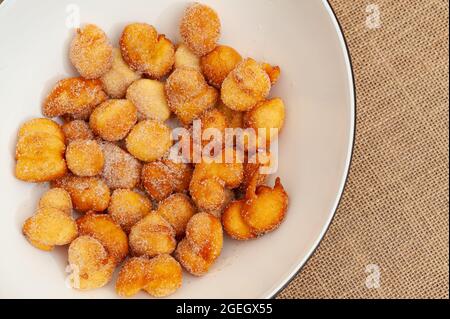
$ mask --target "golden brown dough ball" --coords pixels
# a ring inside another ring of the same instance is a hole
[[[241,214],[246,200],[232,201],[225,210],[222,216],[222,222],[225,232],[232,238],[238,240],[248,240],[256,238],[254,231],[246,223],[243,219]]]
[[[119,296],[126,297],[131,297],[135,295],[144,288],[149,280],[150,259],[145,257],[133,257],[126,260],[120,270],[116,283],[116,291]]]
[[[15,175],[18,179],[29,182],[42,182],[51,181],[65,175],[67,171],[66,163],[63,156],[65,151],[64,135],[59,125],[48,119],[33,119],[23,124],[19,130],[15,156],[17,161],[15,167]]]
[[[162,217],[155,212],[149,214],[131,228],[129,236],[129,241],[130,247],[134,256],[140,256],[153,257],[162,254],[170,254],[174,251],[176,246],[175,231],[171,225]]]
[[[204,213],[198,213],[193,216],[187,225],[186,230],[186,238],[192,247],[197,250],[204,259],[208,261],[213,261],[217,259],[221,252],[223,244],[223,237],[222,226],[220,220],[210,214]]]
[[[102,151],[97,141],[91,140],[75,140],[68,145],[66,151],[66,159],[68,167],[72,173],[78,176],[88,177],[91,176],[95,176],[101,173],[103,168],[104,162],[104,156]]]
[[[216,12],[210,7],[195,2],[186,9],[182,18],[180,26],[180,33],[184,42],[193,52],[199,56],[202,56],[212,51],[216,46],[216,44],[220,36],[221,26],[220,20]]]
[[[227,202],[229,195],[222,181],[211,178],[205,178],[201,179],[193,179],[190,185],[190,194],[193,200],[199,209],[200,210],[210,212],[214,212],[223,209]]]
[[[175,163],[164,158],[163,160],[145,164],[142,170],[142,175],[141,177],[143,186],[149,195],[156,201],[161,201],[175,192],[182,192],[187,190],[192,177],[192,169],[189,164],[181,163]]]
[[[155,120],[144,120],[146,121],[139,122],[131,131],[126,140],[126,145],[127,149],[133,156],[142,161],[147,162],[151,162],[159,159],[167,153],[172,145],[171,129],[163,123]]]
[[[175,257],[187,271],[196,276],[201,276],[207,273],[222,251],[223,241],[223,233],[220,220],[210,214],[204,213],[198,213],[193,216],[187,225],[186,236],[179,244],[175,252]]]
[[[77,29],[76,34],[71,43],[69,56],[72,63],[80,74],[83,77],[87,79],[95,79],[100,77],[110,69],[112,65],[112,48],[105,33],[98,27],[90,24],[89,24],[85,26]]]
[[[117,189],[112,194],[110,203],[108,208],[108,212],[115,222],[121,226],[126,232],[130,232],[131,227],[151,212],[152,208],[152,204],[148,198],[141,194],[131,190],[123,189]]]
[[[252,230],[255,234],[260,235],[273,231],[278,228],[283,220],[284,220],[288,204],[288,196],[279,178],[276,179],[274,188],[266,186],[256,186],[257,175],[255,175],[247,190],[245,198],[246,200],[242,209],[241,215],[244,221]]]
[[[270,142],[277,138],[280,131],[284,127],[285,113],[285,107],[283,101],[279,98],[276,98],[264,101],[259,103],[250,111],[245,115],[244,124],[247,128],[251,128],[255,130],[257,137],[257,144],[256,148],[266,148],[270,146]],[[260,134],[259,129],[265,129],[265,134]]]
[[[158,202],[166,198],[172,194],[174,190],[172,179],[173,177],[169,168],[165,164],[160,161],[148,163],[143,166],[141,178],[142,182],[144,188],[151,198]]]
[[[176,250],[174,254],[175,257],[186,270],[191,274],[195,276],[204,276],[209,270],[212,264],[212,263],[206,260],[192,247],[187,239],[183,239],[178,245]]]
[[[169,159],[162,159],[161,163],[168,167],[171,178],[174,193],[175,192],[184,192],[188,190],[190,181],[192,177],[193,169],[191,165],[186,163],[177,163]]]
[[[212,51],[206,55],[201,58],[201,68],[206,79],[210,84],[220,90],[223,82],[230,72],[234,70],[237,65],[242,61],[242,57],[237,51],[230,47],[221,45],[218,46]]]
[[[68,258],[69,266],[72,272],[69,277],[70,284],[73,288],[81,290],[87,290],[99,288],[104,286],[111,280],[115,267],[115,262],[109,255],[106,249],[99,241],[92,237],[88,236],[80,236],[71,243],[68,252]]]
[[[119,48],[113,48],[113,61],[111,69],[107,72],[101,77],[102,84],[105,91],[111,98],[118,99],[125,97],[128,87],[135,81],[141,78],[141,75],[137,72],[133,71],[123,60],[121,52]]]
[[[101,212],[107,209],[110,199],[110,191],[108,187],[102,179],[95,177],[80,177],[71,175],[67,175],[53,182],[51,186],[65,189],[70,195],[75,209],[81,212],[94,211]]]
[[[180,264],[171,256],[167,254],[163,254],[155,257],[150,260],[149,275],[150,280],[145,284],[144,290],[153,297],[164,297],[172,294],[178,290],[182,285],[182,269]]]
[[[61,188],[54,188],[49,190],[43,194],[39,201],[38,208],[44,208],[49,207],[58,209],[63,212],[68,216],[72,216],[72,211],[73,207],[70,195],[67,191]]]
[[[200,57],[196,55],[184,44],[182,42],[177,48],[175,54],[175,68],[190,68],[195,70],[201,72],[200,59]]]
[[[172,69],[175,58],[175,50],[173,44],[163,35],[159,35],[153,26],[143,23],[134,23],[125,27],[120,39],[120,46],[123,58],[128,65],[134,70],[148,75],[152,78],[159,79],[165,76]]]
[[[69,244],[77,237],[78,233],[76,224],[71,215],[69,215],[65,212],[57,208],[47,206],[38,209],[34,215],[26,220],[23,226],[23,233],[32,245],[42,250],[48,251],[52,250],[54,246],[61,246]]]
[[[94,110],[90,117],[90,126],[92,130],[104,140],[112,142],[121,140],[126,137],[129,132],[135,124],[137,120],[137,109],[129,100],[108,100]]]
[[[222,84],[221,94],[221,98],[225,105],[236,111],[249,111],[259,102],[264,100],[269,94],[271,87],[271,82],[269,77],[261,65],[252,59],[245,59],[231,72],[228,75]]]
[[[181,238],[184,234],[186,229],[187,224],[191,218],[196,212],[196,209],[187,195],[179,193],[172,195],[164,200],[160,202],[156,213],[160,215],[171,224],[174,229],[176,233],[177,238]]]
[[[134,257],[127,260],[120,271],[116,284],[116,290],[119,295],[125,297],[130,297],[136,295],[140,290],[144,290],[151,295],[155,297],[162,297],[167,296],[175,292],[182,284],[182,269],[178,262],[169,255],[164,254],[151,259],[143,257]]]
[[[168,102],[170,108],[184,125],[190,125],[194,120],[199,118],[205,110],[209,109],[215,105],[218,97],[218,92],[212,87],[208,86],[204,78],[201,73],[193,69],[176,69],[168,78],[165,85],[165,90]]]
[[[115,144],[107,142],[102,142],[100,145],[104,154],[105,160],[102,176],[103,179],[110,189],[131,189],[135,187],[139,184],[142,167],[139,161],[127,152]]]
[[[128,240],[127,236],[120,226],[114,222],[111,216],[103,214],[95,214],[94,212],[90,212],[77,219],[77,224],[80,235],[84,235],[92,237],[99,241],[106,249],[110,257],[114,260],[116,264],[122,261],[128,255]]]
[[[62,130],[64,134],[66,143],[69,143],[75,140],[90,140],[94,138],[94,134],[90,128],[88,123],[82,120],[74,120],[66,123],[62,125]]]
[[[88,118],[90,114],[96,106],[103,102],[107,99],[107,95],[103,90],[101,82],[98,80],[89,80],[79,77],[64,79],[58,82],[46,98],[43,104],[42,109],[43,115],[49,117],[54,117],[68,114],[71,115],[78,115],[82,114]]]
[[[161,121],[163,122],[169,119],[171,114],[165,94],[163,83],[155,80],[142,79],[135,82],[128,88],[126,96],[136,107],[140,118],[145,119],[149,119]]]

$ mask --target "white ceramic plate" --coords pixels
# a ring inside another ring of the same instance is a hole
[[[222,255],[208,275],[200,279],[185,275],[182,289],[172,296],[176,298],[265,298],[274,296],[298,271],[316,248],[327,229],[336,209],[344,187],[352,153],[355,109],[352,73],[345,42],[333,13],[326,1],[310,0],[202,0],[219,11],[223,27],[221,43],[233,46],[244,55],[281,65],[282,77],[271,95],[282,97],[287,105],[287,121],[280,140],[280,162],[278,174],[290,195],[290,205],[286,220],[278,230],[256,241],[242,242],[226,240]],[[45,253],[32,247],[21,234],[21,226],[24,220],[33,213],[39,196],[47,189],[42,185],[26,184],[15,179],[13,174],[16,133],[20,124],[29,118],[41,116],[40,107],[42,100],[57,80],[75,74],[67,58],[68,44],[74,31],[65,25],[72,20],[67,17],[78,9],[82,23],[95,23],[104,29],[115,44],[124,26],[131,22],[148,22],[175,42],[179,40],[177,25],[186,1],[176,0],[108,0],[100,1],[78,0],[14,1],[6,0],[0,7],[0,148],[1,152],[0,163],[0,298],[115,298],[114,281],[102,289],[86,292],[79,292],[65,287],[66,249],[62,248],[50,253]],[[138,297],[148,297],[142,293]]]

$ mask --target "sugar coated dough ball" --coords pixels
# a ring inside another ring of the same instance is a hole
[[[216,44],[220,36],[221,23],[217,13],[210,7],[198,3],[194,3],[187,8],[181,21],[180,28],[180,33],[184,42],[193,52],[199,56],[202,56],[212,51],[216,46]]]
[[[111,68],[113,59],[112,54],[112,48],[105,33],[95,25],[89,24],[81,28],[77,29],[75,36],[71,43],[69,56],[72,63],[80,74],[82,76],[87,79],[95,79],[100,77],[104,74]]]
[[[82,176],[94,176],[100,174],[102,171],[104,163],[104,156],[102,151],[99,145],[96,141],[92,140],[75,140],[68,145],[66,151],[66,158],[67,164],[69,168],[75,175]]]
[[[145,119],[150,119],[162,121],[168,120],[171,114],[165,94],[163,83],[155,80],[142,79],[135,82],[128,88],[126,96],[137,108],[139,116]]]
[[[166,125],[158,121],[152,120],[147,120],[139,123],[132,129],[126,140],[126,146],[128,151],[134,156],[140,160],[146,162],[151,162],[159,159],[167,153],[172,145],[171,132],[170,128]]]
[[[127,100],[108,100],[94,110],[90,118],[90,126],[94,132],[106,141],[118,141],[126,137],[128,133],[137,121],[137,110],[133,103]]]

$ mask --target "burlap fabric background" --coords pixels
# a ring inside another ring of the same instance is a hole
[[[353,62],[357,94],[357,134],[353,162],[346,190],[332,225],[317,251],[289,286],[279,294],[280,298],[449,298],[449,229],[448,164],[449,160],[448,29],[448,0],[355,0],[331,0],[331,4],[341,24],[348,43]],[[367,275],[365,271],[368,264],[377,264],[381,272],[380,289],[368,289],[365,284]],[[371,29],[366,27],[366,9],[368,4],[377,4],[380,11],[381,25],[379,29]]]

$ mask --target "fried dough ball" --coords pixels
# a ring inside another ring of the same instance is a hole
[[[43,194],[39,201],[38,208],[49,208],[47,207],[58,209],[63,212],[68,216],[72,216],[72,211],[73,207],[70,195],[67,191],[61,188],[54,188],[49,190]]]
[[[207,213],[198,213],[193,216],[187,225],[186,236],[179,244],[175,252],[175,257],[187,271],[196,276],[201,276],[207,273],[212,265],[221,253],[223,242],[223,236],[222,227],[219,219]]]
[[[147,162],[151,162],[159,159],[167,153],[172,145],[171,131],[169,127],[163,123],[155,120],[146,120],[138,123],[131,131],[126,140],[126,145],[127,149],[133,156],[142,161]]]
[[[259,102],[264,100],[268,96],[271,86],[270,78],[261,65],[254,60],[250,58],[244,60],[231,72],[228,75],[222,84],[221,95],[222,100],[226,106],[236,111],[248,111],[254,107]]]
[[[148,279],[149,279],[144,288],[147,293],[154,297],[164,297],[172,294],[182,286],[182,270],[181,266],[172,256],[165,254],[151,258],[149,268]]]
[[[158,202],[166,198],[172,194],[174,190],[172,179],[172,175],[169,168],[161,161],[156,162],[148,163],[143,166],[141,178],[143,186],[146,191],[152,198]]]
[[[52,90],[43,103],[42,110],[44,116],[51,117],[61,116],[66,114],[75,115],[80,118],[80,113],[85,118],[89,118],[90,114],[96,106],[103,102],[107,99],[107,94],[103,91],[101,82],[98,80],[89,80],[79,77],[60,80]]]
[[[103,180],[96,177],[80,177],[71,175],[67,175],[51,183],[53,187],[62,188],[66,190],[70,195],[75,209],[81,212],[94,211],[101,212],[107,209],[110,199],[110,190]]]
[[[125,27],[120,39],[120,47],[123,58],[128,65],[134,70],[139,72],[148,74],[150,77],[158,79],[163,77],[172,69],[175,58],[175,50],[173,44],[163,35],[158,35],[156,30],[153,26],[143,23],[134,23]]]
[[[126,137],[137,121],[137,110],[133,103],[127,100],[108,100],[95,109],[90,116],[90,126],[95,134],[99,135],[104,140],[112,142],[121,140]]]
[[[23,233],[34,247],[47,251],[52,250],[54,246],[59,246],[66,245],[72,242],[78,235],[77,226],[71,215],[66,212],[54,207],[46,206],[38,209],[34,215],[26,220],[23,226]]]
[[[143,119],[150,119],[164,122],[170,118],[171,112],[168,106],[163,83],[155,80],[142,79],[133,83],[128,89],[126,95],[127,99],[131,101],[137,108],[139,117]]]
[[[129,242],[131,250],[134,256],[141,256],[152,257],[161,254],[170,254],[174,251],[176,246],[175,231],[171,225],[162,217],[155,212],[149,214],[131,228],[129,236]]]
[[[198,213],[193,216],[187,225],[186,230],[186,238],[194,249],[207,261],[213,261],[217,259],[222,249],[223,243],[223,237],[222,226],[220,220],[210,214],[204,213]]]
[[[65,151],[64,135],[59,125],[51,120],[47,119],[33,119],[23,124],[19,130],[16,148],[16,158],[15,175],[18,179],[29,182],[44,182],[54,180],[66,174],[67,170],[66,163],[63,156]]]
[[[138,160],[115,144],[107,142],[102,142],[100,145],[104,155],[105,161],[102,176],[103,179],[110,189],[131,189],[135,187],[139,184],[142,166]]]
[[[111,216],[103,214],[89,213],[77,219],[78,230],[81,235],[91,236],[100,242],[105,248],[110,256],[115,262],[116,264],[122,261],[128,254],[128,239],[126,234],[119,225],[114,222]]]
[[[196,213],[196,209],[187,195],[181,193],[177,193],[172,195],[164,200],[160,202],[156,213],[162,216],[165,220],[169,222],[174,229],[176,234],[176,238],[181,238],[184,234],[188,223],[192,216]]]
[[[146,72],[150,77],[156,79],[160,79],[167,75],[172,69],[175,62],[175,48],[172,42],[163,35],[159,35],[157,44],[150,63]]]
[[[66,143],[69,143],[76,140],[90,140],[94,138],[94,134],[90,128],[88,123],[82,120],[74,120],[66,123],[62,125],[62,130],[64,134]]]
[[[258,236],[274,230],[279,227],[285,216],[288,204],[288,196],[281,183],[279,178],[277,178],[273,189],[267,186],[262,186],[256,187],[257,176],[255,175],[247,191],[245,203],[241,213],[242,217],[245,222]]]
[[[173,192],[179,192],[179,193],[187,191],[189,189],[189,185],[192,177],[193,170],[191,164],[181,163],[176,163],[169,159],[162,159],[162,163],[168,167],[171,176],[171,180],[173,188]]]
[[[99,241],[92,237],[88,236],[80,236],[71,243],[68,252],[68,258],[69,266],[72,271],[71,275],[69,277],[71,286],[76,289],[87,290],[99,288],[107,284],[111,280],[115,267],[115,262],[109,255],[106,249]]]
[[[227,123],[227,128],[243,128],[244,126],[243,120],[244,118],[244,113],[242,112],[237,111],[233,110],[228,107],[220,100],[217,106],[215,107],[225,116]]]
[[[119,295],[125,297],[130,297],[135,295],[142,289],[154,297],[163,297],[171,294],[181,287],[182,281],[182,269],[178,262],[169,255],[160,255],[152,259],[148,259],[144,257],[134,257],[126,261],[119,274],[116,284],[116,290]]]
[[[279,66],[273,66],[267,63],[263,63],[263,67],[265,71],[268,75],[270,79],[271,83],[272,86],[277,83],[281,74],[281,70]]]
[[[241,215],[241,213],[245,203],[245,200],[238,200],[230,203],[222,215],[222,221],[223,227],[226,233],[232,238],[238,240],[248,240],[256,238],[256,236],[252,229],[246,224]]]
[[[284,127],[285,113],[285,107],[283,102],[279,97],[274,99],[268,100],[259,103],[250,111],[245,115],[244,124],[247,128],[251,128],[255,130],[257,137],[257,148],[264,148],[268,147],[273,139],[278,137],[279,131]],[[265,129],[265,134],[260,134],[259,129]]]
[[[126,297],[131,297],[135,295],[144,288],[149,280],[150,259],[143,257],[133,257],[126,260],[121,269],[118,276],[116,283],[116,291],[119,296]]]
[[[144,165],[141,178],[144,188],[151,197],[158,202],[163,200],[175,192],[182,192],[188,190],[192,175],[192,169],[190,165],[183,163],[175,163],[167,159],[163,159],[162,161],[153,162]]]
[[[199,56],[202,56],[212,51],[216,46],[216,44],[220,36],[221,23],[217,13],[211,8],[205,5],[197,3],[194,3],[186,9],[182,18],[180,26],[180,33],[184,42],[193,52]]]
[[[223,82],[230,72],[234,70],[237,65],[242,61],[242,57],[237,51],[230,47],[221,45],[216,47],[213,51],[206,55],[201,58],[201,67],[204,75],[206,79],[210,84],[220,90]]]
[[[68,145],[66,151],[66,157],[67,165],[71,172],[77,176],[88,177],[95,176],[101,173],[104,165],[104,156],[102,150],[97,141],[91,140],[75,140]]]
[[[204,78],[200,72],[193,69],[180,68],[175,70],[168,78],[165,85],[165,90],[168,102],[170,108],[184,125],[190,125],[194,120],[199,118],[204,111],[215,105],[218,97],[218,92],[212,87],[208,86]]]
[[[112,194],[110,203],[108,208],[108,212],[115,222],[120,225],[125,232],[130,232],[131,227],[151,212],[152,208],[152,204],[148,198],[141,194],[127,189],[117,189]]]
[[[175,54],[175,68],[190,68],[195,70],[201,72],[200,59],[200,58],[191,51],[186,45],[181,43],[177,48]]]
[[[100,79],[103,85],[104,90],[111,98],[118,99],[125,97],[128,87],[135,81],[141,78],[141,75],[137,72],[133,71],[123,60],[121,52],[119,48],[113,48],[113,60],[111,69],[103,75]]]
[[[190,244],[187,239],[183,239],[178,245],[174,255],[175,257],[186,270],[191,274],[195,276],[202,276],[206,274],[209,270],[212,264],[212,263],[206,260],[201,256],[199,254]]]
[[[191,182],[190,189],[190,194],[193,200],[196,204],[199,209],[204,211],[211,212],[218,211],[222,209],[226,204],[228,196],[227,195],[227,191],[224,186],[223,182],[212,178],[205,178],[197,180],[196,179]]]
[[[77,29],[76,34],[71,43],[69,56],[72,63],[80,74],[83,77],[87,79],[95,79],[100,77],[106,73],[111,68],[113,59],[112,54],[112,48],[105,33],[95,25],[89,24],[81,28]]]

